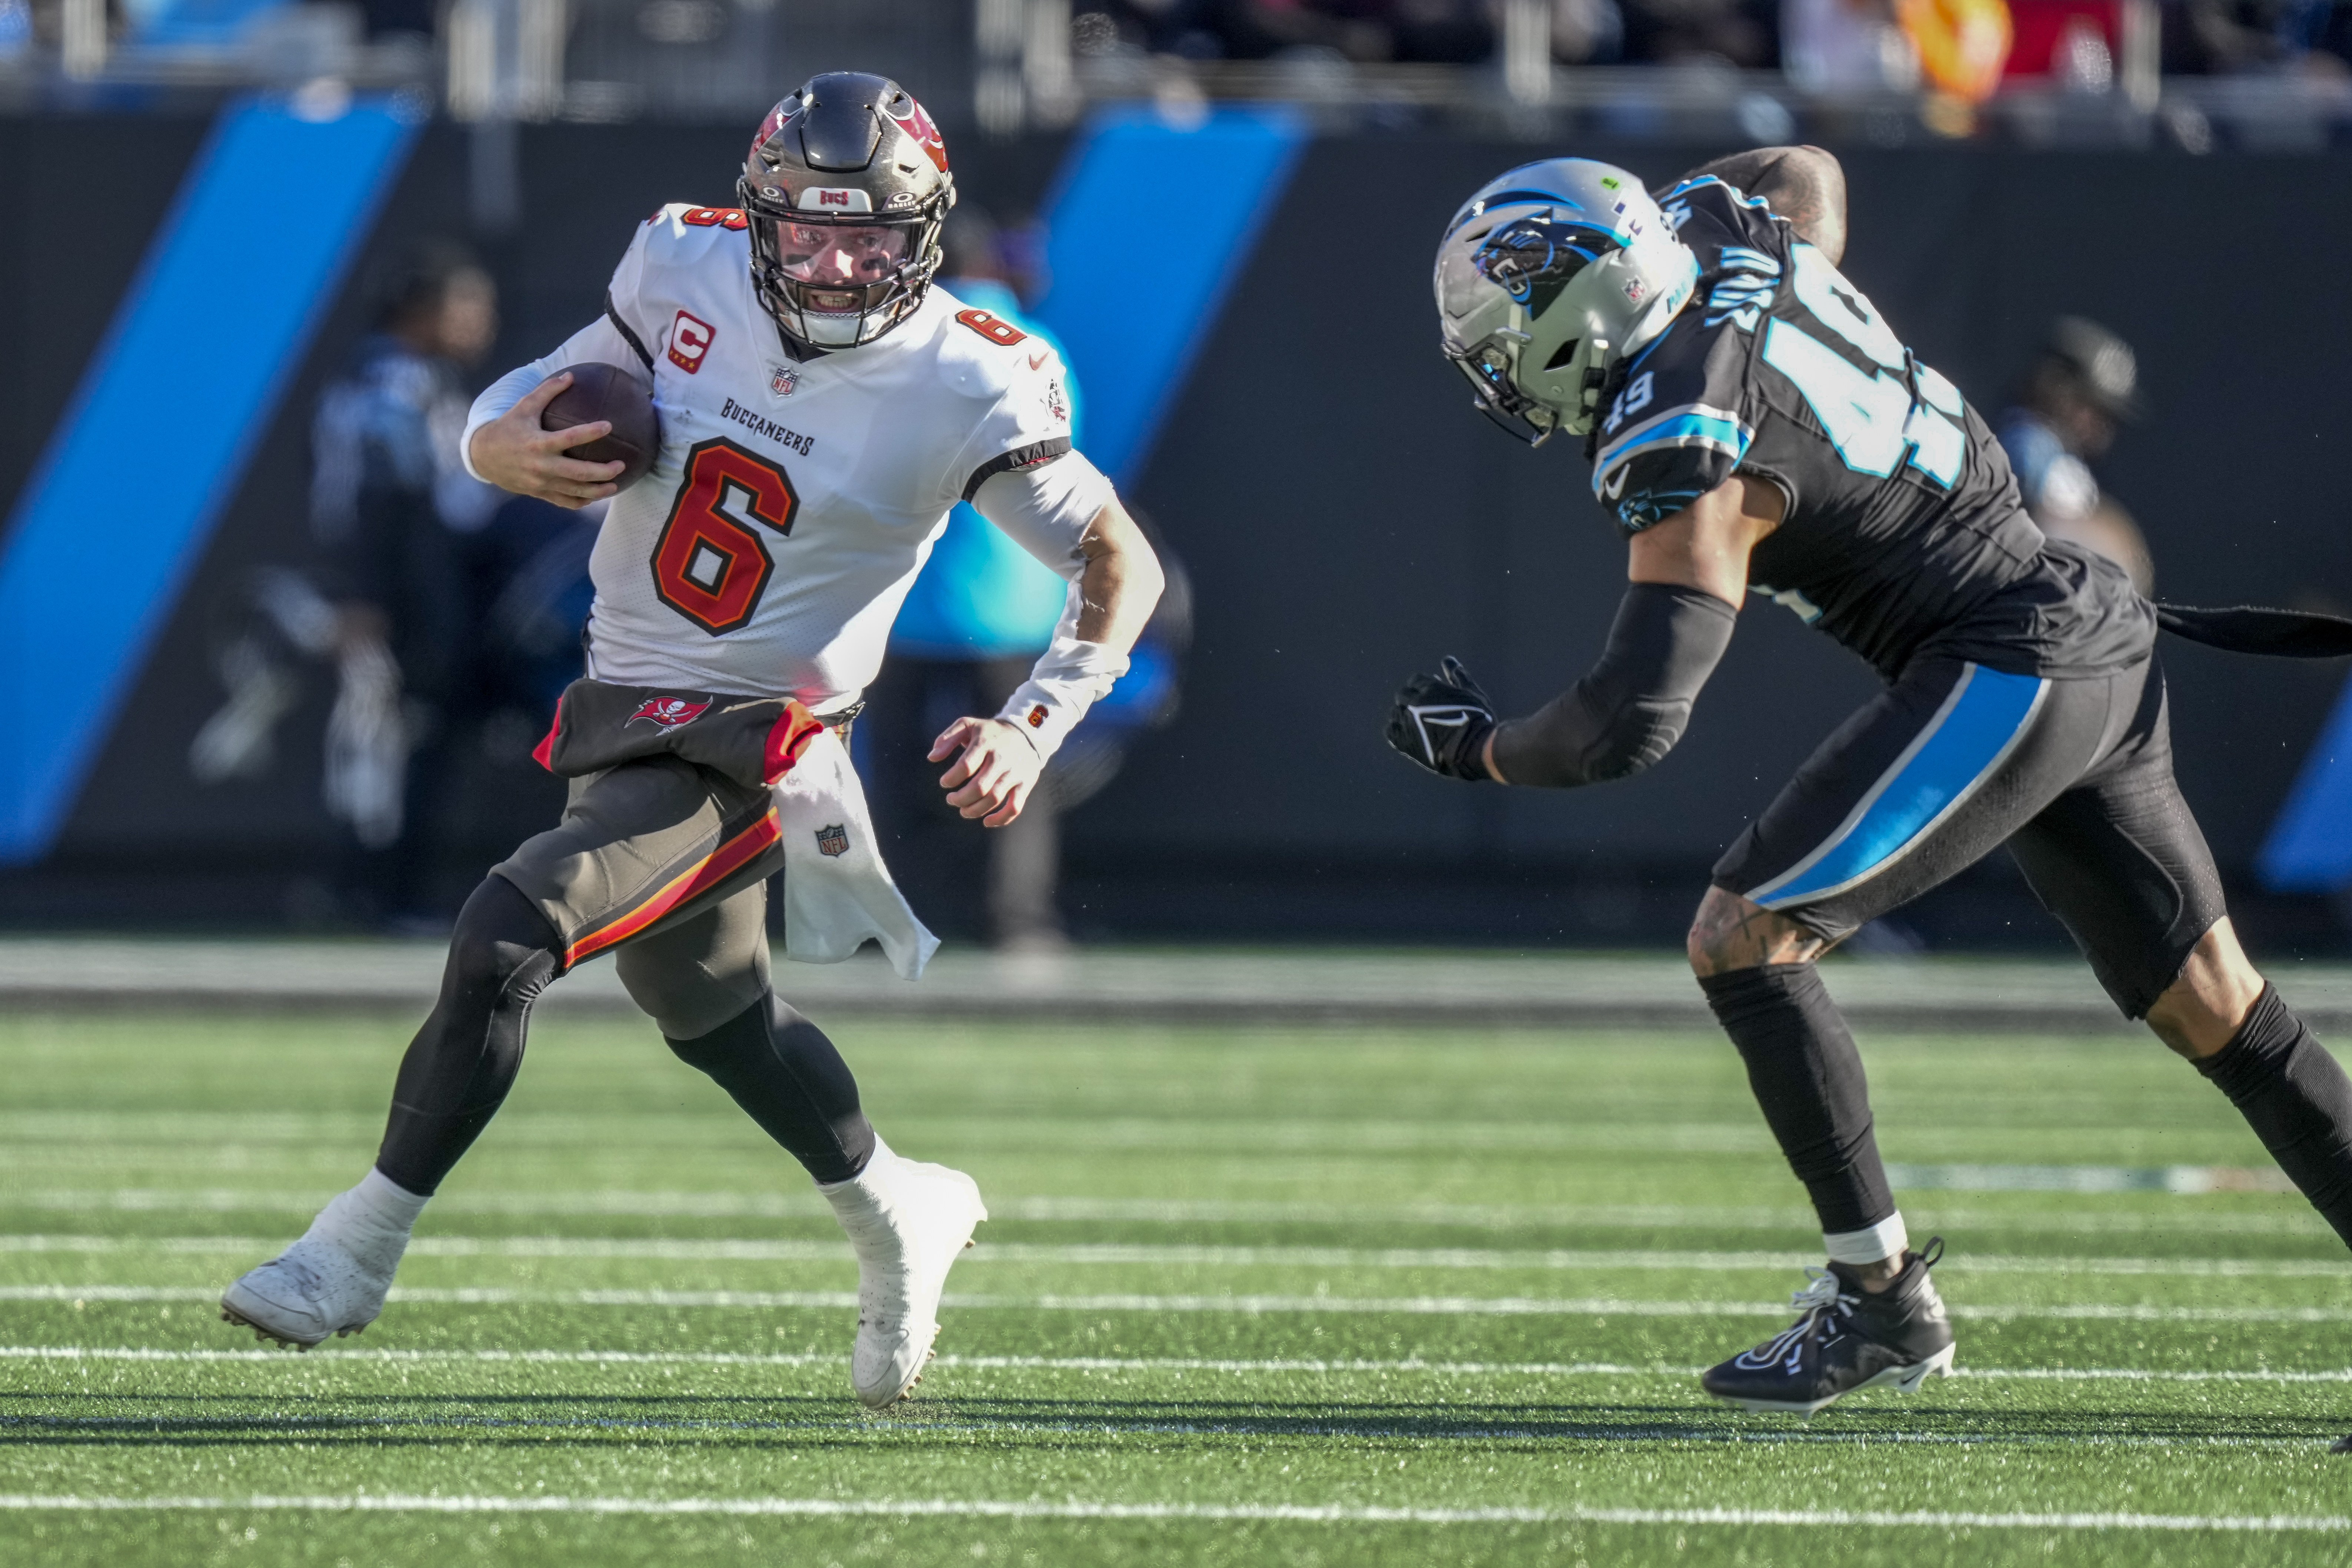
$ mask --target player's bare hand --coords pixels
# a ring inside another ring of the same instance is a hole
[[[562,371],[535,388],[501,416],[474,432],[469,451],[476,472],[499,488],[573,510],[616,493],[614,480],[626,466],[620,462],[588,462],[563,456],[568,450],[611,433],[611,423],[600,420],[555,431],[541,429],[541,413],[549,403],[572,382],[572,373]]]
[[[954,721],[935,742],[928,756],[933,763],[956,758],[940,781],[948,803],[968,819],[978,818],[988,827],[1003,827],[1018,816],[1034,792],[1045,763],[1037,750],[1011,722],[966,717]]]

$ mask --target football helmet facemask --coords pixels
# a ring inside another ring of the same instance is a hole
[[[1586,435],[1601,414],[1602,394],[1614,369],[1657,337],[1692,297],[1699,268],[1637,176],[1591,159],[1556,159],[1523,165],[1499,176],[1475,194],[1450,221],[1437,256],[1433,280],[1446,355],[1472,384],[1479,410],[1510,433],[1534,446],[1559,430]]]
[[[927,112],[903,87],[868,73],[835,72],[818,75],[777,104],[762,122],[746,158],[737,194],[750,226],[752,281],[761,304],[793,345],[825,350],[851,348],[875,341],[911,315],[920,305],[941,258],[940,225],[956,197],[942,138]]]

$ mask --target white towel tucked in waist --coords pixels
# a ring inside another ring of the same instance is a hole
[[[877,941],[899,976],[914,981],[940,944],[914,914],[879,856],[862,786],[840,737],[830,728],[816,735],[795,764],[773,787],[775,808],[785,852],[786,954],[794,961],[830,963],[849,958],[868,938]]]

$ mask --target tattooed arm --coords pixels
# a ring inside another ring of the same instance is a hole
[[[1762,148],[1713,161],[1691,172],[1687,178],[1712,174],[1752,195],[1764,197],[1776,214],[1789,221],[1801,237],[1817,247],[1834,265],[1842,259],[1847,237],[1845,184],[1841,165],[1833,155],[1815,146]]]

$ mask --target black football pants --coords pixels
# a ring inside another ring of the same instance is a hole
[[[1931,889],[2006,842],[2037,895],[2071,932],[2105,990],[2128,1017],[2143,1018],[2226,909],[2211,856],[2173,777],[2164,680],[2154,658],[2111,676],[2065,680],[2008,674],[1954,660],[1922,660],[1832,734],[1717,865],[1714,882],[1836,941]],[[1711,1005],[1740,1051],[1765,1116],[1831,1235],[1864,1230],[1893,1215],[1895,1207],[1877,1151],[1861,1057],[1811,965],[1771,965],[1702,978]],[[2301,1027],[2263,1014],[2225,1087],[2284,1167],[2340,1231],[2352,1228],[2352,1089],[2315,1041],[2284,1066]]]
[[[617,962],[634,998],[655,1016],[674,1053],[712,1078],[821,1184],[847,1180],[863,1169],[875,1146],[851,1073],[826,1036],[768,990],[764,884],[755,882],[717,903],[654,926],[620,947]],[[410,1193],[431,1194],[497,1112],[520,1068],[530,1007],[548,984],[563,972],[563,941],[538,907],[501,876],[493,874],[467,900],[453,936],[440,997],[404,1058],[376,1168]]]

